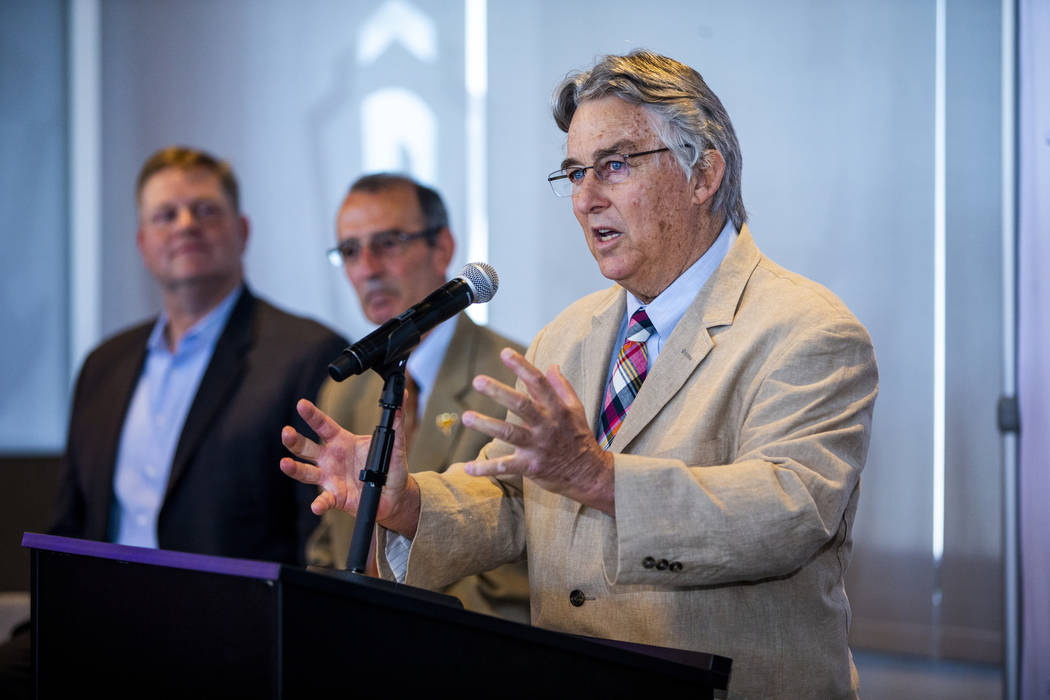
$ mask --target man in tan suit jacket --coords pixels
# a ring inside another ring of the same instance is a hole
[[[717,653],[732,658],[731,698],[856,698],[859,684],[847,642],[850,611],[843,584],[877,387],[877,369],[869,334],[829,290],[781,268],[761,254],[749,231],[740,193],[741,158],[731,122],[719,100],[692,68],[644,51],[602,59],[592,70],[568,77],[555,93],[555,120],[568,135],[566,160],[549,178],[556,194],[568,196],[601,272],[618,285],[575,302],[535,337],[525,357],[506,349],[501,357],[519,378],[514,388],[490,377],[478,377],[473,386],[511,411],[506,420],[468,411],[462,422],[495,438],[472,462],[453,465],[445,474],[407,473],[403,462],[393,467],[380,508],[379,564],[382,575],[429,588],[529,551],[533,624],[588,635]],[[304,400],[299,411],[325,442],[323,446],[286,431],[283,442],[294,454],[317,465],[283,459],[283,471],[308,483],[330,483],[313,505],[315,511],[355,508],[357,464],[343,456],[367,437],[349,435]],[[618,430],[610,390],[628,405]],[[620,376],[639,389],[625,400]]]
[[[448,225],[446,209],[438,193],[403,175],[373,174],[356,180],[342,204],[337,219],[338,246],[329,252],[333,262],[343,267],[361,302],[364,314],[378,326],[401,312],[444,283],[454,247]],[[421,372],[427,386],[415,398],[420,405],[407,452],[414,466],[443,472],[451,463],[473,458],[489,438],[464,427],[460,419],[465,411],[502,412],[500,405],[472,389],[471,382],[476,374],[489,374],[511,382],[515,376],[498,360],[499,351],[507,346],[523,349],[519,344],[473,323],[466,314],[461,314],[427,335],[409,362],[407,371],[419,385]],[[459,598],[467,609],[529,623],[527,570],[524,560],[452,581],[443,591]],[[317,404],[342,426],[353,433],[370,434],[380,420],[379,400],[384,380],[370,371],[338,383],[328,378],[321,388]],[[307,544],[308,564],[345,569],[355,519],[347,513],[334,510],[327,512]]]

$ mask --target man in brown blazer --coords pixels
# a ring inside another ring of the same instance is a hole
[[[537,335],[524,357],[508,348],[501,357],[517,376],[516,387],[482,375],[473,386],[510,410],[507,420],[469,411],[462,422],[494,438],[475,459],[440,474],[409,473],[396,458],[379,507],[378,559],[382,574],[429,588],[528,551],[533,624],[574,633],[716,653],[733,658],[731,698],[856,698],[859,684],[847,642],[850,612],[844,581],[878,381],[871,340],[862,325],[830,291],[776,265],[759,251],[747,226],[740,190],[741,156],[731,122],[719,100],[695,70],[666,57],[639,50],[626,56],[606,56],[592,70],[569,76],[555,92],[554,119],[569,136],[563,166],[548,177],[557,195],[569,196],[593,257],[614,286],[575,302]],[[347,456],[369,438],[346,433],[304,400],[298,410],[325,442],[319,445],[287,428],[282,439],[294,454],[317,465],[283,459],[282,470],[302,481],[329,484],[312,506],[315,512],[356,507],[356,465]]]
[[[400,174],[371,174],[353,183],[337,214],[338,246],[329,252],[333,263],[343,267],[369,321],[380,326],[445,283],[454,248],[445,206],[436,191]],[[429,333],[408,360],[407,375],[413,377],[410,399],[414,399],[411,434],[407,449],[412,465],[441,472],[453,463],[473,458],[489,438],[464,427],[460,418],[468,410],[490,413],[503,411],[498,403],[472,389],[471,382],[477,374],[488,374],[512,382],[515,375],[499,361],[499,350],[508,346],[523,350],[521,345],[476,324],[465,314],[460,314]],[[459,598],[467,609],[528,623],[529,609],[527,570],[523,560],[455,580],[442,591]],[[321,409],[352,433],[370,434],[381,419],[378,401],[384,384],[380,376],[370,371],[338,383],[328,378],[321,388],[317,402]],[[326,514],[306,545],[309,564],[345,569],[353,531],[354,517],[333,509]]]

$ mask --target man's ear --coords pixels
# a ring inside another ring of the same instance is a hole
[[[718,190],[725,172],[725,162],[720,152],[714,149],[707,149],[695,169],[696,179],[693,195],[693,203],[700,205],[709,205],[710,201]]]
[[[448,267],[451,263],[455,250],[455,242],[448,227],[443,227],[434,239],[433,244],[433,257],[435,264],[435,269],[441,276],[445,275]]]
[[[241,243],[241,252],[242,254],[246,251],[246,246],[250,236],[250,220],[245,216],[241,214],[238,218],[238,226]]]

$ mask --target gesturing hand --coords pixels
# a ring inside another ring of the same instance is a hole
[[[281,460],[280,467],[285,474],[301,482],[320,486],[323,490],[311,504],[312,512],[319,515],[333,508],[356,515],[361,486],[358,475],[366,463],[371,437],[355,435],[340,427],[335,421],[309,401],[302,398],[296,407],[299,414],[320,439],[320,443],[309,439],[290,426],[283,427],[281,437],[284,446],[302,462],[286,457]],[[386,483],[382,492],[376,519],[379,524],[409,537],[414,536],[419,516],[419,492],[415,480],[408,475],[399,413],[394,422],[395,439]]]
[[[599,447],[587,421],[585,411],[577,395],[558,367],[553,366],[544,374],[513,349],[507,348],[501,352],[501,359],[521,380],[527,392],[523,393],[488,376],[480,375],[473,382],[474,388],[499,403],[517,416],[521,423],[512,423],[469,411],[462,416],[464,425],[514,446],[515,452],[498,458],[467,463],[464,467],[468,473],[483,476],[511,473],[524,475],[545,489],[561,494],[610,514],[615,514],[613,456]]]

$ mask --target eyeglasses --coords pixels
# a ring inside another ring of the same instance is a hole
[[[603,157],[591,166],[581,166],[575,165],[552,172],[547,178],[555,195],[562,197],[570,196],[583,183],[587,170],[593,170],[598,182],[605,184],[613,184],[622,182],[630,177],[631,159],[670,150],[668,147],[650,150],[631,154],[615,154]]]
[[[343,241],[337,246],[327,251],[327,257],[334,266],[338,266],[358,260],[364,244],[374,257],[387,258],[393,257],[400,253],[401,249],[409,243],[420,238],[433,238],[444,227],[436,226],[414,233],[407,233],[397,230],[382,231],[371,235],[363,245],[362,239],[354,238],[349,238]]]

